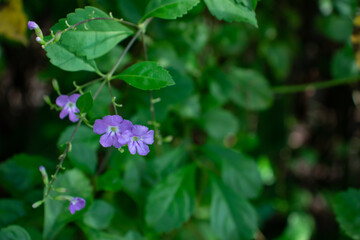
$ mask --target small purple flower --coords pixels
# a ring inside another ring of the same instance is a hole
[[[60,118],[62,119],[69,115],[69,117],[70,121],[75,122],[76,122],[80,119],[79,118],[75,113],[79,113],[80,112],[78,108],[76,107],[76,103],[77,99],[82,95],[79,94],[73,94],[69,96],[65,95],[61,95],[56,99],[56,103],[58,106],[63,108],[61,112],[60,113]]]
[[[104,119],[97,119],[94,124],[93,129],[94,133],[99,134],[103,134],[100,139],[100,144],[104,147],[108,147],[113,146],[117,148],[119,148],[127,143],[122,144],[118,140],[125,131],[130,130],[133,126],[131,122],[127,120],[123,120],[122,116],[116,115],[109,115],[104,117],[102,118]]]
[[[128,144],[128,148],[130,152],[130,153],[134,155],[137,151],[139,155],[145,156],[150,152],[148,145],[151,145],[154,141],[154,131],[150,130],[146,127],[141,125],[134,125],[131,130],[126,131],[119,139],[119,143],[122,144]]]
[[[86,204],[86,202],[83,198],[77,197],[75,197],[71,199],[70,202],[69,211],[70,209],[71,214],[74,214],[75,212],[80,210],[84,208]]]
[[[33,21],[28,21],[28,27],[31,31],[32,30],[39,28],[39,26]]]

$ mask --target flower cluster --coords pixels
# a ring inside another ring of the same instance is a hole
[[[97,119],[94,124],[93,129],[94,133],[98,134],[102,134],[100,140],[100,144],[104,147],[108,147],[113,146],[119,148],[127,144],[130,152],[133,156],[136,152],[140,155],[146,155],[149,153],[149,149],[148,145],[151,145],[154,141],[154,131],[150,130],[146,127],[141,125],[134,125],[128,120],[123,119],[120,115],[108,115],[101,119]]]

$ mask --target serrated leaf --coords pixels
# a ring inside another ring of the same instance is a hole
[[[273,100],[273,94],[269,85],[266,79],[259,73],[252,70],[246,70],[237,68],[233,68],[228,74],[233,86],[233,90],[230,96],[233,101],[239,106],[249,110],[264,110],[268,108],[272,104]]]
[[[147,6],[146,9],[145,14],[140,21],[142,21],[146,19],[151,17],[155,17],[165,19],[175,19],[181,17],[186,14],[186,13],[200,2],[200,0],[151,0]]]
[[[257,228],[257,218],[256,213],[252,205],[242,197],[214,178],[213,177],[212,186],[211,215],[210,224],[211,222],[211,227],[216,235],[221,239],[230,240],[238,240],[254,239]]]
[[[96,72],[97,70],[95,61],[91,60],[88,60],[84,57],[79,56],[72,52],[65,46],[63,45],[59,42],[55,43],[51,43],[49,44],[45,47],[45,51],[47,52],[47,57],[50,58],[50,62],[54,65],[66,71],[85,71]]]
[[[168,232],[181,226],[184,222],[188,220],[194,210],[195,198],[195,185],[194,178],[195,170],[194,166],[187,166],[170,175],[164,180],[156,185],[154,189],[150,193],[147,200],[146,209],[146,222],[158,232]]]
[[[88,59],[93,59],[101,56],[108,52],[120,42],[131,35],[132,35],[133,31],[114,20],[94,20],[77,26],[75,30],[71,30],[63,33],[60,39],[60,43],[68,48],[72,52],[79,56],[84,56]],[[111,19],[111,17],[97,8],[88,6],[83,9],[76,9],[74,13],[69,13],[66,19],[69,25],[73,25],[85,20],[96,18],[107,18]]]
[[[360,196],[360,190],[350,189],[345,192],[341,192],[336,195],[334,201],[334,211],[336,215],[336,218],[339,223],[341,227],[347,235],[354,239],[360,239],[360,223],[359,219],[360,213],[360,206],[359,202]]]
[[[230,187],[237,193],[246,198],[253,198],[258,195],[262,188],[262,183],[259,171],[256,164],[254,160],[246,156],[239,152],[226,148],[213,145],[208,145],[205,149],[210,158],[214,160],[217,164],[221,166],[221,172],[222,178],[224,183]]]
[[[12,225],[5,228],[2,228],[0,231],[0,239],[5,240],[31,240],[31,238],[27,231],[23,228],[17,225]]]
[[[76,105],[80,111],[80,113],[87,113],[92,109],[93,103],[94,103],[93,98],[90,92],[86,92],[86,93],[80,96],[76,102]]]
[[[154,90],[173,85],[175,84],[171,76],[168,71],[154,62],[141,62],[131,66],[122,72],[118,75],[114,76],[112,79],[118,78],[123,80],[132,86],[142,90]]]
[[[48,198],[45,202],[45,222],[43,235],[43,239],[54,239],[58,232],[70,222],[78,218],[84,211],[76,212],[73,216],[70,212],[68,208],[70,203],[67,201],[58,201]],[[68,189],[66,195],[74,196],[84,198],[87,204],[91,203],[92,192],[92,188],[89,179],[80,171],[76,169],[67,170],[64,174],[59,174],[53,186],[56,188],[60,187]],[[51,192],[52,198],[59,194],[53,191]]]
[[[243,4],[243,3],[232,0],[204,0],[208,8],[212,15],[213,15],[220,20],[224,20],[230,22],[236,21],[237,22],[246,22],[258,27],[256,18],[255,13],[254,11]]]

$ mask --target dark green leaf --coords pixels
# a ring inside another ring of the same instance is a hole
[[[135,64],[125,70],[118,75],[113,77],[113,79],[118,78],[123,80],[132,86],[144,90],[154,90],[158,89],[175,84],[172,78],[168,72],[163,68],[154,62],[141,62],[136,64]]]
[[[239,126],[237,118],[229,111],[221,109],[213,109],[204,114],[202,120],[204,124],[205,125],[203,125],[207,133],[212,137],[219,140],[223,140],[224,138],[230,134],[234,134],[235,135],[238,130]]]
[[[3,227],[11,223],[21,217],[25,215],[25,211],[23,202],[18,200],[12,199],[0,199],[0,227]]]
[[[211,226],[216,235],[221,239],[230,240],[238,240],[254,239],[257,228],[257,218],[256,213],[251,204],[242,197],[220,182],[213,178],[212,185],[211,215]]]
[[[175,19],[181,17],[186,14],[186,13],[200,2],[200,0],[151,0],[147,6],[146,9],[145,14],[142,18],[141,21],[151,17],[154,17],[166,19]]]
[[[183,223],[189,219],[194,209],[195,199],[195,184],[194,180],[195,168],[191,164],[190,166],[185,167],[170,175],[163,181],[157,184],[153,190],[150,193],[147,200],[146,209],[146,222],[158,232],[168,232],[176,228],[180,227]]]
[[[93,98],[90,92],[86,92],[86,93],[80,96],[76,102],[76,105],[80,111],[80,113],[87,113],[92,109],[93,103],[94,103]]]
[[[233,0],[204,0],[210,12],[220,20],[225,20],[229,22],[235,21],[240,22],[246,22],[251,24],[257,27],[257,22],[254,11],[243,4]]]
[[[2,228],[0,232],[0,239],[3,240],[31,240],[31,238],[27,231],[23,228],[19,226],[15,225],[12,225],[5,228]]]
[[[238,105],[246,109],[253,110],[263,110],[269,108],[273,101],[273,95],[270,87],[266,79],[260,74],[252,70],[247,70],[235,68],[229,72],[229,77],[233,85],[233,90],[231,93],[231,99]]]
[[[99,147],[99,135],[95,134],[92,130],[85,126],[80,126],[77,131],[73,139],[72,144],[72,149],[68,155],[70,160],[73,165],[84,171],[88,173],[95,173],[96,166],[97,162],[97,156],[96,152]],[[75,129],[75,126],[70,126],[62,133],[58,141],[58,145],[59,147],[66,143],[70,138],[72,134]]]
[[[109,169],[109,170],[99,177],[97,183],[97,188],[98,190],[113,191],[115,192],[121,190],[122,186],[122,181],[121,176],[118,170],[114,169]]]
[[[350,189],[345,192],[338,193],[335,198],[333,206],[334,206],[334,211],[336,215],[336,218],[344,232],[349,236],[354,239],[360,239],[360,223],[359,219],[360,213],[360,206],[359,202],[360,196],[360,190]]]
[[[224,183],[231,187],[237,193],[246,198],[252,198],[258,195],[262,188],[262,183],[259,171],[256,164],[254,160],[240,153],[233,150],[213,145],[208,145],[205,150],[209,156],[218,164],[221,166],[222,180],[223,178]]]
[[[39,170],[39,166],[46,164],[46,160],[39,156],[35,156],[23,154],[19,154],[4,162],[0,164],[0,184],[11,193],[15,195],[19,194],[23,194],[29,191],[37,184],[42,183],[42,179]]]
[[[86,225],[95,229],[101,230],[107,228],[109,225],[114,215],[115,211],[113,206],[105,201],[101,200],[95,200],[86,213],[84,214],[83,221]]]
[[[45,206],[45,221],[43,236],[45,240],[52,239],[58,234],[58,232],[70,222],[78,218],[85,211],[76,212],[73,216],[69,210],[69,201],[58,201],[48,198],[46,199]],[[59,175],[54,183],[54,187],[57,188],[59,187],[68,189],[66,195],[84,198],[87,204],[91,203],[92,192],[92,188],[89,180],[82,172],[76,169],[68,170],[63,174]],[[52,191],[51,195],[54,197],[58,195],[58,193]]]

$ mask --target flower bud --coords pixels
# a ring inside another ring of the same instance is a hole
[[[57,32],[54,37],[54,42],[58,42],[60,40],[62,33],[61,31],[57,31]]]
[[[44,40],[39,37],[36,37],[35,40],[42,45],[45,45],[46,43]]]
[[[60,95],[61,95],[59,85],[56,79],[53,79],[52,81],[52,85],[55,91]]]
[[[39,28],[39,26],[37,25],[38,24],[33,21],[28,21],[28,27],[30,30],[34,30]]]
[[[43,204],[44,200],[40,200],[38,201],[33,204],[32,205],[33,208],[36,208]]]
[[[45,186],[49,185],[48,184],[48,176],[46,170],[44,166],[40,166],[39,169],[40,173],[41,171],[43,181]]]
[[[67,191],[67,189],[65,188],[55,188],[54,190],[57,192],[62,193],[66,193]]]

